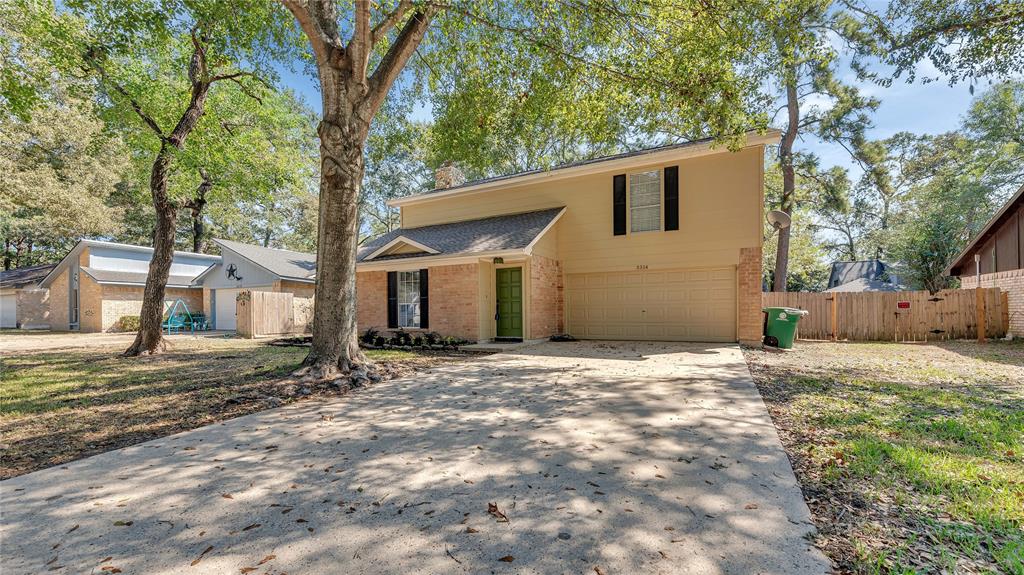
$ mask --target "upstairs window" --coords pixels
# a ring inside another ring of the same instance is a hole
[[[629,175],[629,194],[630,228],[631,232],[657,231],[661,229],[661,198],[660,171],[651,171]]]

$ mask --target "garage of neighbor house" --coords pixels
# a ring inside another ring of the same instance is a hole
[[[400,208],[401,228],[365,242],[357,257],[358,322],[360,329],[431,331],[478,341],[536,339],[564,333],[583,339],[729,342],[761,339],[761,248],[763,240],[763,147],[778,140],[778,131],[765,134],[749,133],[741,149],[732,151],[705,140],[638,151],[535,171],[469,182],[451,165],[438,170],[436,190],[393,200],[390,205]]]

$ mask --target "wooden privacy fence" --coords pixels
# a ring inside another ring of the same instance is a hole
[[[944,290],[932,295],[929,291],[805,293],[807,292],[762,293],[763,307],[789,307],[807,310],[809,314],[801,319],[798,325],[798,337],[805,339],[831,339],[859,341],[929,341],[978,337],[978,324],[982,325],[986,337],[1002,337],[1006,334],[1008,323],[1006,296],[999,288],[985,288],[978,290]]]
[[[239,335],[249,338],[304,332],[311,315],[311,298],[296,298],[292,293],[281,292],[244,291],[239,294],[236,303],[237,321],[236,330]]]

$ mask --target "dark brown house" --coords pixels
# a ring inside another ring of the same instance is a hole
[[[977,288],[980,274],[981,287],[998,287],[1008,294],[1009,312],[1009,332],[1018,337],[1024,337],[1024,187],[1020,188],[984,227],[981,231],[953,261],[946,271],[948,275],[959,277],[963,288]]]

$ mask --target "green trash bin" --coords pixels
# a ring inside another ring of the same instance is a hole
[[[763,343],[769,346],[787,349],[792,348],[795,340],[797,328],[800,319],[809,313],[805,310],[782,307],[769,307],[762,310],[765,314],[764,336]]]

